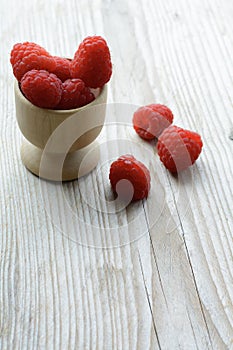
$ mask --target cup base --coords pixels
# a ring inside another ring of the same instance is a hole
[[[97,166],[99,159],[99,144],[96,140],[89,145],[77,151],[68,153],[65,158],[62,169],[62,175],[57,173],[58,172],[53,169],[57,169],[56,163],[62,155],[57,154],[53,153],[46,154],[46,158],[43,153],[43,150],[24,140],[21,146],[21,158],[23,163],[28,170],[39,177],[47,180],[56,181],[69,181],[74,180],[86,175],[90,172]],[[43,156],[43,167],[41,167],[41,162],[42,154]]]

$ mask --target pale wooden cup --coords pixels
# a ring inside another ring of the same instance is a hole
[[[89,104],[80,108],[68,110],[59,110],[45,109],[34,106],[31,102],[26,99],[20,89],[19,84],[16,80],[14,87],[15,95],[16,116],[18,124],[21,131],[25,138],[21,147],[21,159],[26,168],[36,175],[42,178],[55,181],[61,181],[73,180],[85,175],[95,168],[99,159],[99,151],[98,144],[95,140],[99,134],[103,126],[105,118],[107,95],[107,86],[105,85],[99,92],[98,96]],[[57,168],[57,164],[62,158],[62,170],[60,175]],[[72,136],[77,128],[77,139]],[[41,170],[41,162],[43,159],[43,166]],[[79,129],[85,131],[80,134]]]

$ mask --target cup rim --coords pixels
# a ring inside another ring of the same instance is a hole
[[[15,89],[16,93],[21,100],[23,100],[23,103],[27,105],[31,109],[38,110],[42,110],[47,112],[48,113],[55,113],[59,115],[65,115],[68,113],[74,113],[82,110],[86,108],[91,107],[97,103],[98,103],[98,101],[104,94],[107,89],[107,84],[106,84],[101,88],[100,89],[99,95],[91,102],[81,107],[80,107],[73,109],[61,110],[57,109],[53,109],[43,108],[36,106],[33,104],[25,97],[20,88],[20,82],[15,79]]]

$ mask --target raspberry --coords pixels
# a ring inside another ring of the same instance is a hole
[[[37,55],[50,56],[50,54],[42,47],[35,43],[31,42],[26,42],[22,43],[18,43],[14,45],[12,51],[11,49],[11,54],[10,61],[13,67],[16,63],[16,62],[21,61],[24,57],[29,55],[29,54],[33,53]]]
[[[56,108],[59,109],[71,109],[80,107],[85,105],[89,103],[94,100],[95,97],[88,87],[85,86],[84,82],[80,79],[67,79],[62,85],[62,94],[60,102],[57,106]]]
[[[120,192],[124,197],[129,198],[131,189],[128,182],[129,181],[133,187],[134,192],[133,194],[132,201],[140,200],[147,197],[150,189],[150,175],[149,171],[144,164],[137,160],[131,155],[123,155],[111,164],[109,178],[114,192]],[[119,180],[128,180],[128,181],[121,181]]]
[[[56,64],[56,68],[52,71],[51,72],[57,75],[58,78],[63,82],[68,79],[71,78],[70,73],[70,60],[65,58],[54,56],[53,57],[55,60]]]
[[[140,107],[133,115],[133,125],[135,130],[141,138],[149,141],[154,139],[154,138],[159,136],[163,131],[166,128],[171,124],[173,120],[173,116],[172,112],[169,108],[164,105],[158,104],[151,104],[149,105]]]
[[[62,93],[62,83],[60,79],[55,75],[44,70],[37,70],[33,69],[24,75],[21,81],[21,89],[25,96],[30,102],[39,107],[44,108],[49,108],[51,109],[57,106],[60,101]]]
[[[27,72],[34,69],[39,70],[46,70],[50,72],[51,72],[56,69],[56,64],[55,60],[52,56],[38,55],[36,53],[32,53],[26,56],[25,56],[20,60],[16,62],[13,66],[13,72],[17,80],[20,81],[26,72]]]
[[[70,69],[72,78],[78,78],[82,79],[87,86],[93,88],[101,87],[108,82],[111,76],[112,72],[112,65],[111,61],[110,52],[106,42],[101,36],[91,36],[93,37],[88,37],[83,40],[75,54],[74,58],[71,63],[71,67]]]
[[[168,170],[173,173],[177,173],[185,169],[194,163],[199,156],[201,152],[203,144],[200,136],[198,133],[183,129],[179,127],[175,126],[170,126],[162,132],[158,140],[157,146],[158,152],[160,159]]]

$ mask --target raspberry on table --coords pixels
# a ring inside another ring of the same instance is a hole
[[[150,188],[150,175],[149,171],[145,165],[136,159],[131,155],[123,155],[111,164],[109,176],[110,182],[114,192],[117,193],[118,191],[122,197],[129,198],[131,194],[131,189],[133,186],[133,192],[132,201],[141,200],[139,199],[147,198]],[[128,184],[131,183],[132,187]],[[120,181],[122,180],[128,180],[126,181]]]
[[[81,107],[89,103],[95,99],[94,95],[93,94],[88,87],[85,86],[84,82],[80,79],[67,79],[62,85],[62,94],[61,99],[59,103],[56,107],[56,109],[71,109]]]
[[[14,45],[11,51],[10,60],[10,61],[13,67],[16,63],[16,62],[20,61],[26,56],[33,53],[37,55],[50,56],[50,55],[44,48],[37,44],[33,42],[26,42],[22,43],[18,43]]]
[[[34,69],[27,72],[23,77],[21,81],[21,89],[26,98],[34,105],[43,108],[47,108],[52,109],[56,107],[61,100],[62,92],[62,83],[60,79],[54,74],[44,70],[38,70]]]
[[[93,88],[101,87],[108,82],[111,76],[112,72],[112,65],[111,61],[110,52],[106,42],[101,36],[89,36],[83,40],[83,41],[79,46],[71,63],[71,67],[70,69],[72,78],[78,78],[82,79],[87,86]]]
[[[201,137],[198,133],[187,130],[174,125],[172,125],[165,129],[158,139],[157,148],[160,159],[168,170],[173,173],[177,173],[184,170],[190,166],[196,161],[200,154],[202,149],[203,144],[202,142]]]
[[[32,53],[26,56],[25,56],[20,60],[16,62],[13,66],[13,72],[17,80],[20,81],[26,72],[27,72],[34,69],[39,70],[46,70],[49,72],[51,72],[56,69],[56,64],[55,60],[52,56],[38,55],[34,53]]]
[[[133,126],[138,135],[143,139],[149,141],[159,137],[159,136],[163,131],[166,128],[173,122],[173,114],[171,110],[167,106],[159,104],[148,104],[150,105],[143,106],[136,110],[133,116]]]
[[[56,65],[56,66],[54,70],[50,72],[56,74],[59,79],[63,82],[71,78],[70,73],[70,65],[71,61],[68,59],[60,57],[54,56],[53,57],[55,61]]]

